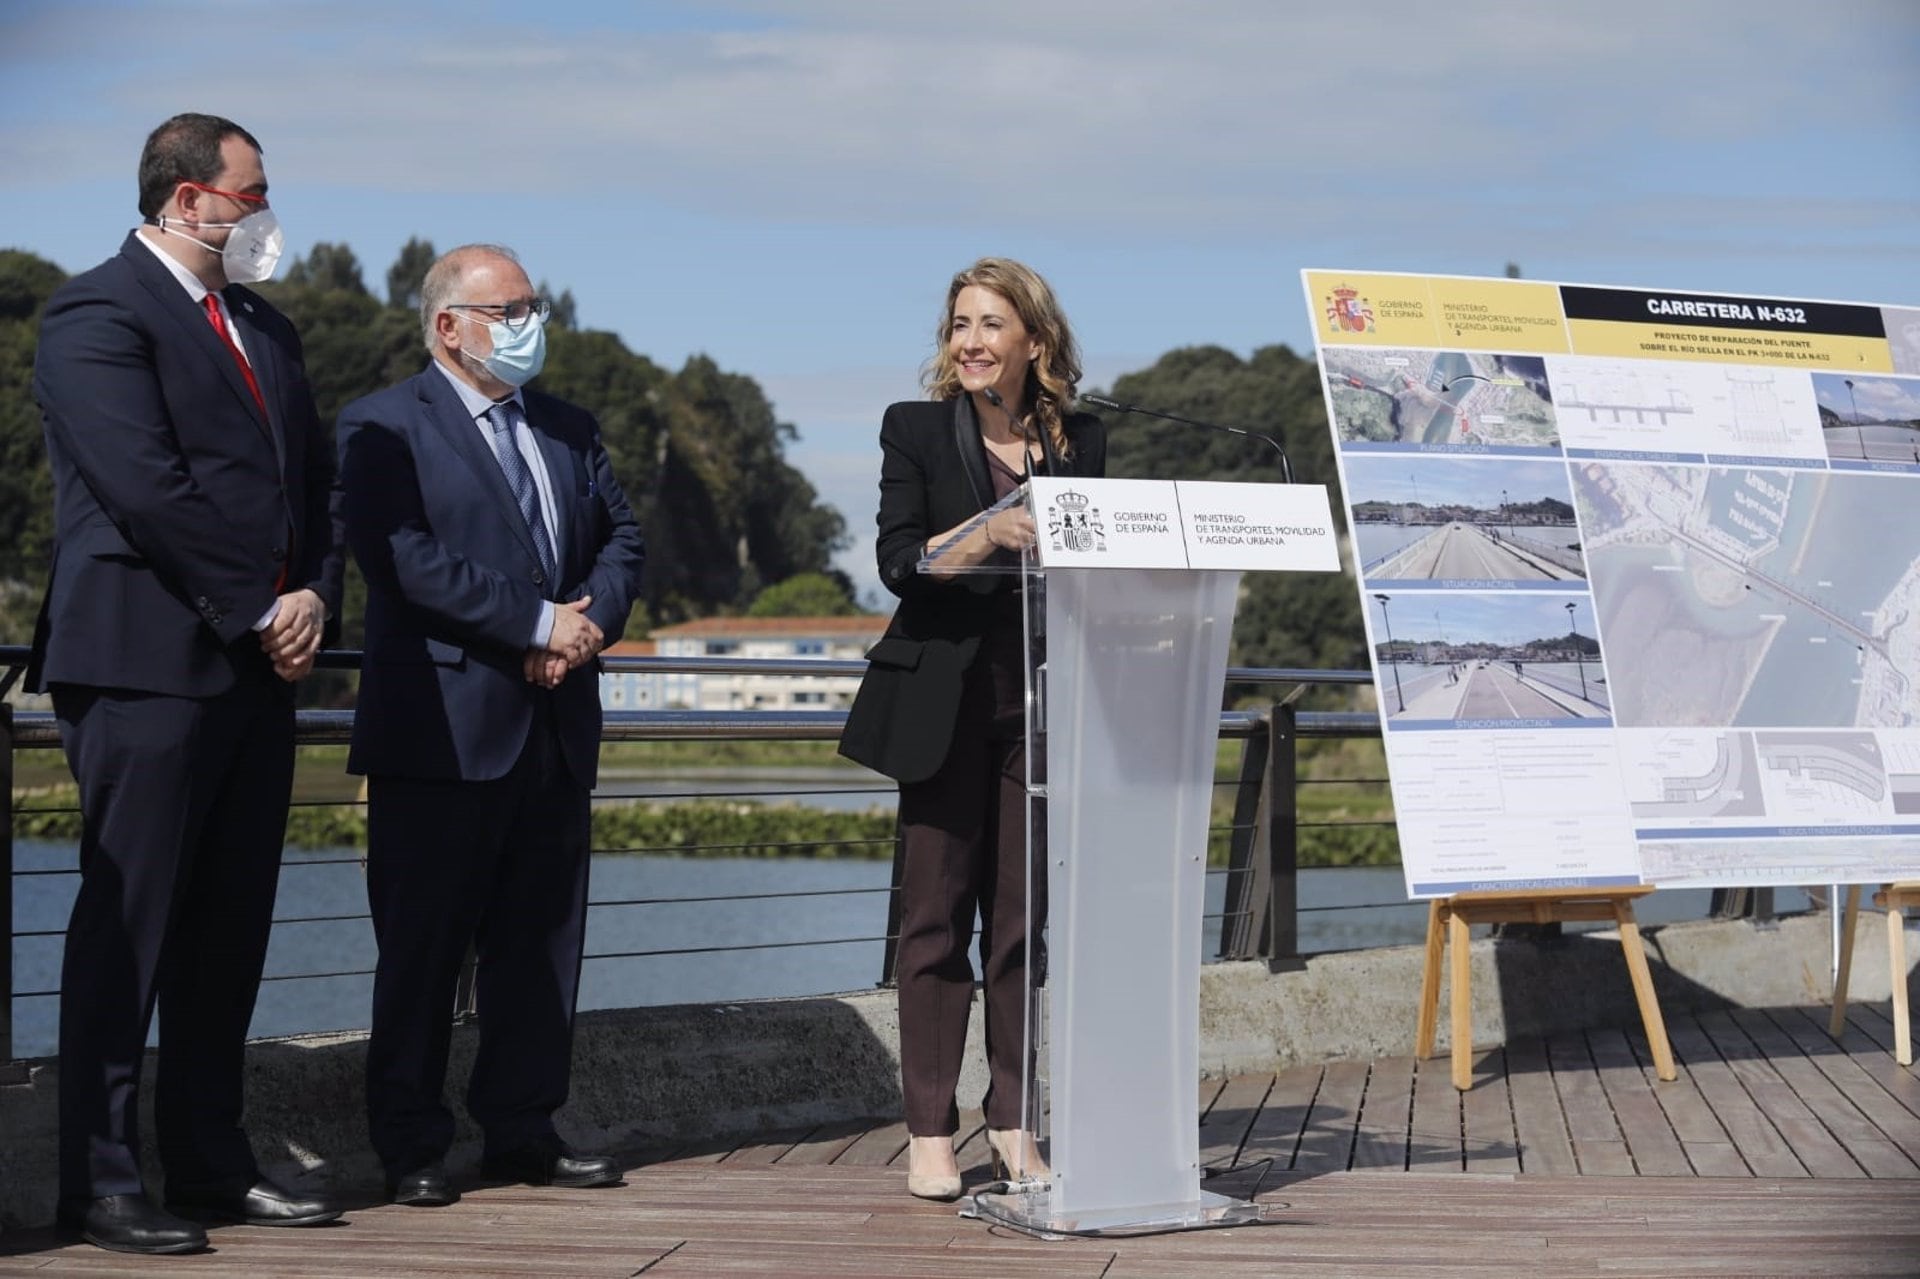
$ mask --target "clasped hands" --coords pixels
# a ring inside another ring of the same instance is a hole
[[[527,681],[549,689],[557,687],[570,671],[586,664],[601,650],[605,641],[604,632],[584,613],[593,600],[590,595],[557,605],[554,611],[553,627],[545,647],[529,648],[523,657],[523,672]]]
[[[278,596],[274,617],[259,633],[260,642],[279,677],[289,682],[297,681],[310,673],[319,648],[326,619],[326,607],[316,592],[307,587]]]

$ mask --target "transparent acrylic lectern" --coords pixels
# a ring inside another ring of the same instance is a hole
[[[919,565],[923,573],[1012,575],[1023,593],[1027,647],[1029,976],[1024,1111],[1046,1157],[1047,1169],[973,1198],[965,1211],[1042,1236],[1197,1228],[1259,1220],[1256,1206],[1203,1191],[1198,1156],[1198,1003],[1206,854],[1221,697],[1239,572],[1159,568],[1045,567],[1046,545],[1063,533],[1039,520],[1039,551],[965,566],[931,552]],[[978,518],[1029,500],[1025,486]]]

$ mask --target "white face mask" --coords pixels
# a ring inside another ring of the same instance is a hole
[[[224,272],[229,282],[252,283],[271,279],[284,250],[284,233],[271,207],[264,207],[233,223],[199,223],[200,228],[232,230],[223,248],[218,248],[182,230],[169,226],[169,219],[162,215],[158,220],[159,229],[164,233],[178,235],[222,257]]]

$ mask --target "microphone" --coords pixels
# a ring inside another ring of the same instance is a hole
[[[1102,396],[1083,393],[1077,397],[1080,402],[1123,414],[1136,414],[1260,440],[1270,445],[1279,457],[1283,483],[1291,484],[1295,481],[1289,458],[1279,440],[1270,435],[1241,428],[1203,421],[1129,404],[1123,404]]]
[[[1045,427],[1043,423],[1035,423],[1050,476],[1058,477],[1064,475],[1060,459],[1050,432]],[[1007,416],[1010,427],[1018,437],[1027,438],[1027,433],[1013,415],[1010,408],[1004,401],[1002,396],[992,387],[983,388],[983,394],[990,404],[999,409]]]

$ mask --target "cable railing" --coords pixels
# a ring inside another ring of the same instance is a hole
[[[751,806],[786,813],[827,805],[844,819],[886,829],[795,840],[736,838],[596,840],[582,1007],[637,1006],[856,989],[890,981],[897,926],[897,875],[888,876],[894,785],[870,775],[755,778],[751,766],[662,767],[639,779],[614,768],[594,797],[595,807]],[[1347,908],[1298,902],[1298,849],[1318,831],[1392,824],[1389,820],[1302,821],[1292,788],[1337,784],[1385,793],[1385,778],[1298,779],[1293,756],[1305,738],[1378,737],[1378,718],[1370,712],[1300,711],[1294,704],[1311,687],[1371,684],[1367,671],[1234,667],[1227,682],[1275,689],[1271,708],[1223,712],[1220,737],[1242,747],[1239,775],[1216,780],[1216,791],[1235,811],[1209,831],[1226,860],[1208,870],[1209,957],[1289,961],[1299,947],[1299,916]],[[71,841],[15,837],[15,831],[56,817],[78,826],[70,790],[14,798],[15,755],[60,745],[52,712],[0,705],[9,876],[0,876],[0,909],[11,922],[11,946],[0,949],[0,989],[12,994],[0,1009],[0,1081],[23,1058],[48,1054],[58,989],[58,950],[78,871]],[[283,855],[282,884],[256,1034],[362,1029],[375,955],[361,877],[364,857],[354,849],[289,847]],[[673,709],[606,709],[602,742],[832,742],[844,724],[845,709]],[[606,656],[605,674],[858,678],[864,661],[815,658]],[[345,744],[353,728],[351,710],[311,707],[296,712],[296,742],[302,746]],[[284,990],[301,986],[330,992],[301,1016],[281,1016]],[[24,647],[0,647],[0,693],[16,682],[28,656]],[[293,810],[359,810],[363,799],[297,798]],[[358,653],[328,652],[319,666],[357,669]],[[1291,793],[1279,801],[1267,791],[1284,777]],[[647,978],[638,965],[671,969]]]

